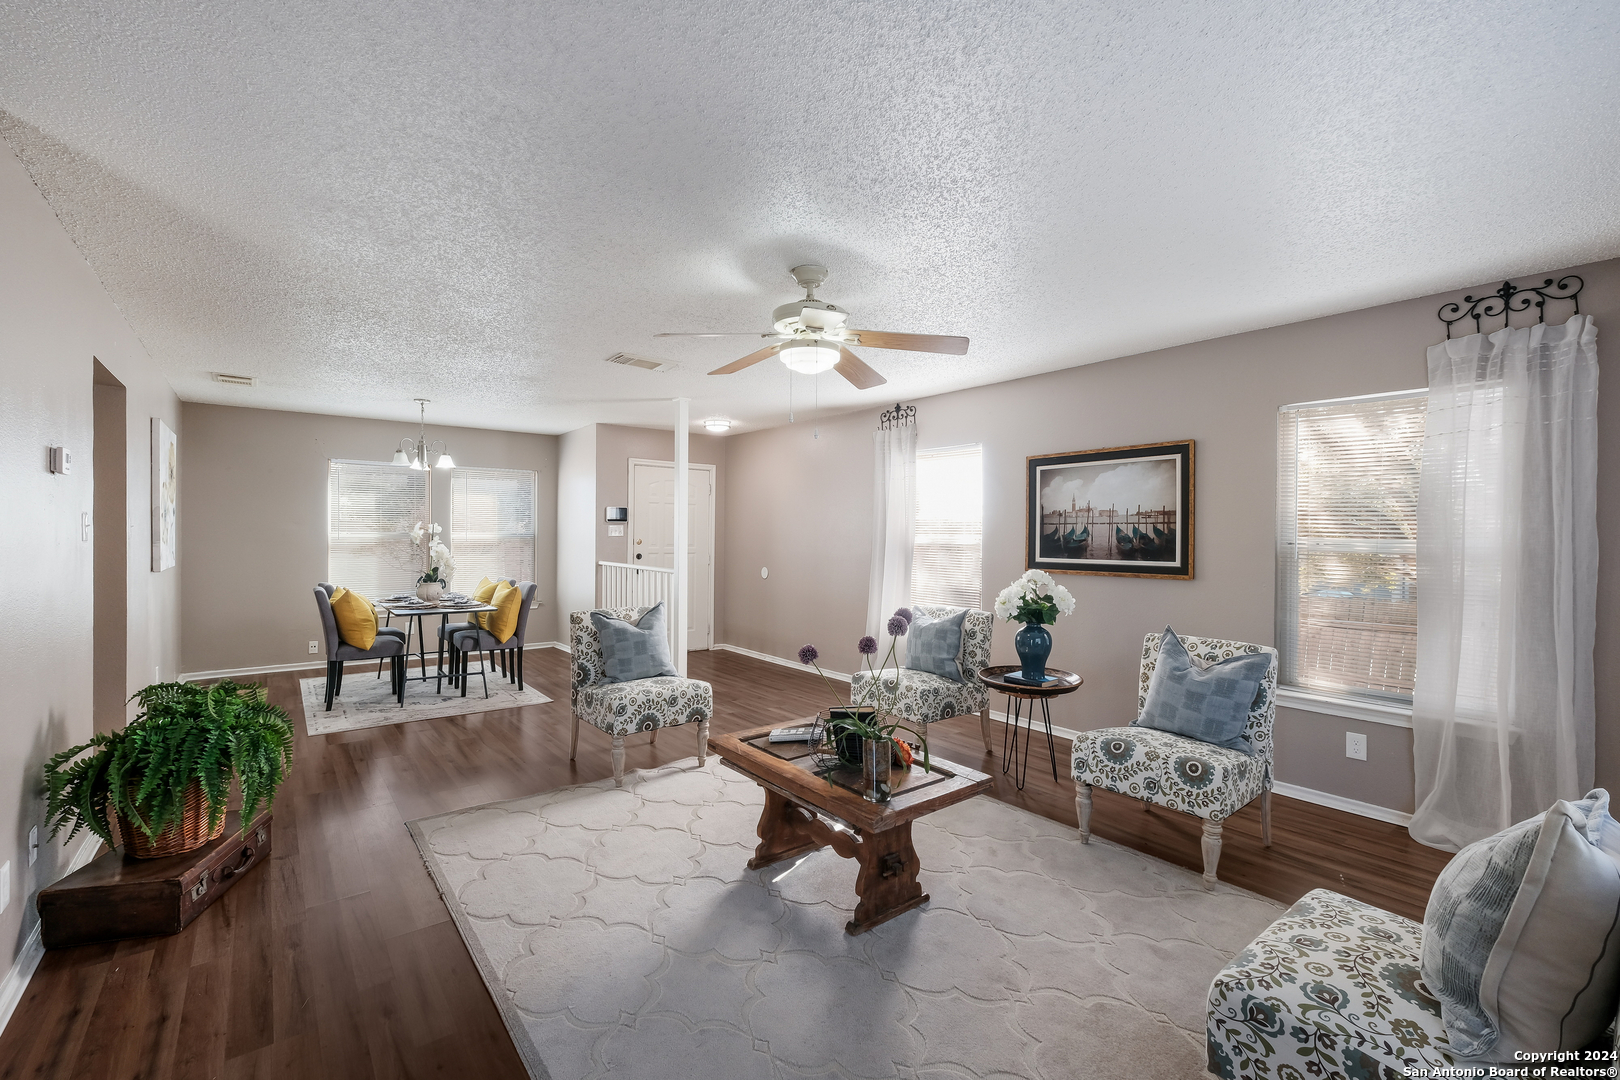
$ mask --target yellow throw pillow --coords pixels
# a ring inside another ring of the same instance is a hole
[[[517,628],[522,598],[522,593],[519,588],[503,581],[496,587],[491,602],[498,610],[487,614],[486,630],[500,642],[504,643],[513,636]]]
[[[330,602],[342,642],[362,650],[369,650],[376,640],[378,625],[375,611],[369,600],[357,592],[339,586],[333,593]]]
[[[486,604],[490,603],[497,587],[498,583],[483,576],[472,594],[472,599],[479,604]],[[479,627],[487,629],[487,613],[478,613],[473,615],[472,620]]]

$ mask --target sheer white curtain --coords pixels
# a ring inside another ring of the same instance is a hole
[[[1418,638],[1413,708],[1417,804],[1409,832],[1427,845],[1454,850],[1592,787],[1594,742],[1593,654],[1598,553],[1596,523],[1596,328],[1590,316],[1576,316],[1563,325],[1538,325],[1447,341],[1428,350],[1429,386],[1417,526]]]
[[[914,424],[902,424],[874,432],[875,462],[872,555],[870,569],[867,632],[882,639],[887,620],[896,609],[908,603],[912,572],[916,495],[916,463],[917,429]]]

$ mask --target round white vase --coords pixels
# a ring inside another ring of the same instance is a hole
[[[442,581],[420,582],[415,590],[418,598],[425,601],[437,603],[441,599],[445,587]]]

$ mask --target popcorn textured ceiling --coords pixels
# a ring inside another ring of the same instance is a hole
[[[798,296],[786,269],[813,260],[832,269],[820,296],[850,310],[855,327],[971,336],[968,357],[857,349],[891,383],[863,393],[832,374],[794,377],[798,415],[882,404],[1620,254],[1619,4],[1554,4],[1341,3],[743,2],[590,3],[290,2],[207,4],[122,0],[6,5],[0,12],[0,131],[183,399],[414,420],[414,396],[432,397],[431,422],[557,433],[594,421],[668,425],[671,396],[691,396],[693,417],[730,414],[744,429],[786,422],[790,375],[774,360],[725,378],[703,373],[758,347],[748,339],[654,340],[658,330],[766,330],[770,309]],[[676,362],[659,374],[602,363],[619,350]],[[211,370],[257,376],[252,389],[212,382]]]

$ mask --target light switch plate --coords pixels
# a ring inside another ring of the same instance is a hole
[[[0,912],[3,912],[9,906],[11,886],[11,869],[9,860],[0,865]]]
[[[1346,757],[1363,761],[1367,761],[1367,740],[1365,734],[1346,731]]]
[[[625,524],[609,524],[607,528],[609,537],[623,537],[625,534]]]

